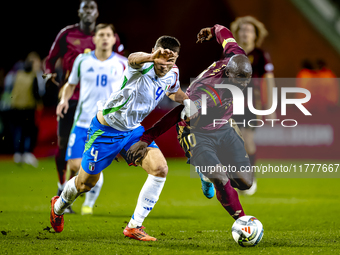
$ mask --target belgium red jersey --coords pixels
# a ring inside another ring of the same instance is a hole
[[[52,46],[46,59],[45,66],[45,73],[51,73],[55,72],[55,64],[58,58],[62,58],[63,75],[62,80],[62,85],[66,82],[69,75],[72,69],[73,63],[76,57],[87,49],[91,51],[95,49],[95,44],[94,46],[93,39],[94,33],[89,35],[80,30],[79,23],[65,27],[59,32]],[[120,43],[119,37],[116,33],[116,43],[113,50],[118,53],[122,55],[123,48]],[[79,84],[76,88],[71,100],[79,100]]]

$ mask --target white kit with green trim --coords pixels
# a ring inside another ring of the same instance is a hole
[[[120,91],[112,93],[109,99],[97,103],[100,110],[103,110],[103,114],[106,121],[110,126],[120,131],[128,131],[137,128],[143,120],[157,105],[163,98],[166,92],[175,93],[180,88],[179,79],[179,70],[175,65],[164,77],[160,78],[155,73],[153,63],[145,63],[141,69],[133,69],[132,67],[128,66],[124,73],[124,79],[121,85]]]
[[[98,111],[97,102],[100,100],[108,99],[111,93],[120,90],[123,79],[124,70],[127,66],[127,59],[124,57],[114,53],[105,61],[101,61],[97,59],[93,51],[89,53],[79,55],[74,62],[72,70],[68,80],[69,84],[78,84],[80,81],[80,93],[79,100],[75,114],[74,121],[74,126],[85,128],[89,128],[91,121]]]

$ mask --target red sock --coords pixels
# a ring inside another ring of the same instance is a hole
[[[241,204],[239,200],[237,191],[230,185],[230,181],[229,179],[227,183],[224,187],[223,184],[219,185],[215,185],[216,193],[217,198],[221,204],[225,209],[235,220],[242,216],[245,216],[245,214]]]

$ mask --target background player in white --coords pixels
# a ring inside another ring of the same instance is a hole
[[[185,105],[184,111],[186,116],[197,117],[197,109],[180,88],[178,79],[179,71],[175,64],[180,48],[180,44],[176,38],[168,36],[162,36],[157,41],[151,54],[140,52],[131,54],[128,59],[128,67],[124,73],[124,80],[120,91],[111,94],[109,99],[100,103],[97,115],[92,121],[89,131],[88,141],[85,145],[85,149],[78,176],[68,181],[60,197],[56,196],[52,198],[50,221],[52,226],[56,232],[62,232],[64,223],[63,212],[80,194],[88,191],[96,184],[102,171],[108,166],[119,152],[127,151],[134,143],[138,142],[144,131],[144,127],[140,125],[141,121],[153,110],[166,94],[173,100]],[[165,183],[168,168],[165,158],[154,142],[149,145],[147,155],[141,160],[137,161],[149,175],[140,193],[135,211],[128,225],[124,230],[124,235],[141,241],[156,241],[157,239],[148,235],[143,229],[142,223],[154,206],[157,201]]]
[[[96,46],[95,50],[85,54],[80,54],[75,61],[68,81],[64,88],[60,102],[57,107],[57,115],[63,118],[67,112],[69,107],[69,100],[73,94],[77,84],[80,82],[80,95],[74,118],[74,122],[69,139],[66,155],[67,166],[73,177],[79,169],[87,135],[87,131],[90,126],[92,118],[97,114],[97,102],[102,99],[108,99],[111,93],[120,90],[124,70],[127,65],[127,59],[113,52],[112,47],[116,42],[114,25],[108,24],[98,24],[95,29],[95,34],[92,40]],[[95,186],[87,193],[81,212],[83,214],[92,214],[94,204],[99,195],[103,182],[103,174],[101,174],[99,180]]]

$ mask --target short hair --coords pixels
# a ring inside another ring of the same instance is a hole
[[[79,6],[81,6],[81,3],[84,2],[92,2],[92,1],[96,3],[98,7],[98,5],[97,0],[80,0],[79,2]]]
[[[235,21],[231,23],[231,31],[233,34],[237,42],[238,40],[239,42],[238,33],[239,29],[242,24],[246,24],[248,23],[253,25],[255,29],[256,36],[255,43],[256,47],[260,47],[264,39],[268,34],[268,32],[265,27],[263,23],[259,21],[255,18],[251,16],[243,16],[245,17],[240,17],[235,20]]]
[[[100,30],[105,28],[110,27],[112,30],[114,35],[116,33],[115,30],[115,28],[113,24],[105,23],[101,23],[97,25],[96,24],[95,31],[94,30],[95,34]]]
[[[80,4],[83,2],[88,2],[92,1],[96,3],[96,5],[97,3],[98,5],[97,0],[80,0],[79,3]]]
[[[175,37],[167,36],[162,36],[158,38],[155,44],[155,49],[159,47],[161,47],[164,49],[168,49],[175,52],[179,53],[180,49],[180,42]]]

